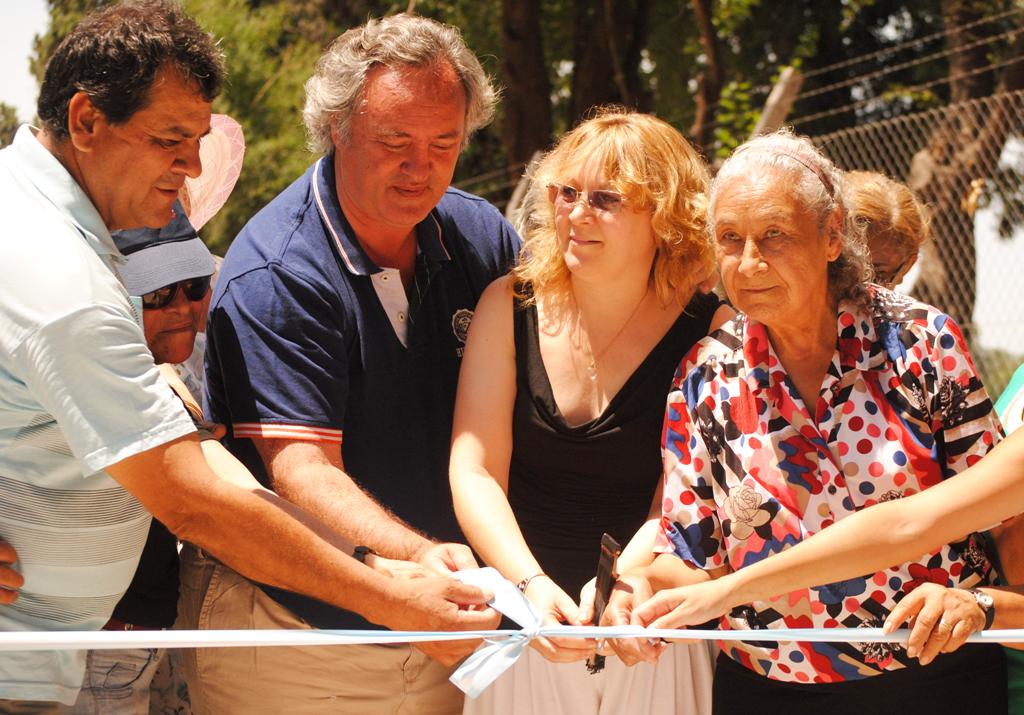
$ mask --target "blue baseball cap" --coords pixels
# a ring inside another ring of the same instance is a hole
[[[180,202],[175,201],[172,209],[175,217],[161,229],[142,228],[117,231],[112,234],[115,244],[127,260],[117,268],[122,281],[130,295],[140,296],[179,281],[211,275],[215,272],[214,258],[191,224]]]

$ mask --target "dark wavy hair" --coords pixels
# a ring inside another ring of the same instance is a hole
[[[38,115],[46,131],[60,140],[68,139],[68,109],[70,101],[77,92],[85,92],[96,107],[114,124],[123,124],[148,103],[150,89],[158,72],[165,67],[172,67],[183,79],[193,82],[204,99],[211,102],[220,93],[225,77],[222,56],[212,37],[201,29],[195,21],[174,4],[150,0],[106,7],[86,16],[60,43],[47,64],[37,106]]]

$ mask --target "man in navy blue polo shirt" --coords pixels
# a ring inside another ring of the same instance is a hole
[[[509,269],[520,246],[515,232],[490,203],[449,187],[459,153],[474,130],[490,121],[495,95],[481,67],[454,29],[423,18],[401,15],[367,23],[342,35],[322,57],[309,83],[304,114],[312,148],[326,155],[250,221],[232,245],[221,270],[208,324],[207,399],[211,418],[230,427],[229,448],[267,485],[355,541],[387,557],[409,560],[440,573],[476,565],[455,521],[447,478],[451,422],[460,359],[475,304],[486,285]],[[201,712],[320,712],[334,698],[343,713],[460,713],[462,696],[447,680],[449,667],[473,645],[444,643],[423,647],[434,660],[406,647],[364,646],[251,653],[239,648],[200,651],[201,668],[190,674],[190,691]],[[205,627],[371,627],[356,615],[283,591],[258,587],[194,552],[186,555],[183,578],[211,584],[204,603],[216,605],[194,616]]]

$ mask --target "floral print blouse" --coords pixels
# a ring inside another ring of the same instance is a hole
[[[702,569],[739,568],[777,553],[862,508],[915,493],[972,465],[992,448],[1001,435],[999,423],[958,328],[949,317],[928,306],[874,286],[868,310],[844,306],[839,310],[837,347],[812,413],[804,404],[774,352],[764,326],[742,314],[699,343],[681,363],[669,396],[663,438],[665,481],[662,526],[656,550],[670,552]],[[920,558],[864,577],[803,590],[736,609],[723,619],[723,627],[738,629],[834,627],[878,627],[896,602],[918,585],[929,581],[952,587],[972,587],[995,576],[975,534]],[[731,641],[721,644],[728,655],[755,672],[781,681],[820,683],[859,679],[906,666],[910,662],[901,646],[890,644],[822,643],[750,643]]]

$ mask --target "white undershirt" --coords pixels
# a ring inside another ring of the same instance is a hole
[[[402,282],[400,271],[394,268],[382,268],[380,271],[371,275],[373,287],[397,337],[404,347],[407,347],[407,332],[409,301]]]

